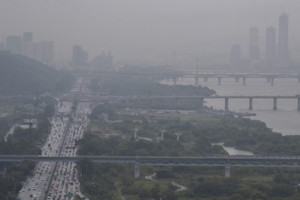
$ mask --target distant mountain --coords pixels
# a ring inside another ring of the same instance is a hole
[[[0,95],[7,94],[40,94],[46,92],[61,92],[67,90],[71,87],[73,82],[73,78],[71,74],[67,72],[63,71],[59,71],[51,67],[45,65],[39,62],[24,56],[11,54],[7,52],[0,52]]]

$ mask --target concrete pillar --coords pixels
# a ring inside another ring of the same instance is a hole
[[[230,176],[230,165],[226,165],[225,168],[225,178],[229,178]]]
[[[237,76],[235,76],[235,82],[239,82],[239,77]]]
[[[208,81],[208,77],[206,76],[204,76],[204,81],[207,82]]]
[[[138,179],[140,175],[140,170],[139,163],[137,160],[134,167],[134,178],[137,179]]]
[[[246,83],[246,77],[243,77],[243,84],[245,87]]]
[[[179,133],[174,134],[176,135],[177,139],[177,141],[180,141],[180,138],[181,134]]]
[[[277,97],[273,98],[273,110],[277,110],[277,98],[275,98]]]
[[[203,107],[204,103],[204,99],[202,98],[199,99],[200,107]]]
[[[179,98],[176,98],[175,100],[176,102],[177,107],[180,103]]]
[[[195,85],[197,85],[197,87],[199,83],[198,82],[199,77],[197,77],[199,76],[195,77]]]
[[[225,111],[228,111],[229,109],[229,98],[227,97],[225,97]]]
[[[178,84],[177,83],[177,77],[174,77],[172,78],[173,84],[174,85]]]
[[[273,76],[270,80],[271,84],[271,86],[274,86],[274,80]]]
[[[138,138],[137,134],[138,130],[136,127],[134,130],[134,139],[137,140]]]
[[[221,81],[222,77],[218,77],[218,85],[221,85]]]
[[[161,139],[163,142],[164,138],[164,134],[166,131],[165,130],[161,130],[160,134],[161,132]]]
[[[249,98],[249,110],[253,110],[253,98]]]
[[[298,98],[298,111],[300,111],[300,98]]]

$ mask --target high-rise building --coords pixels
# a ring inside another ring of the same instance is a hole
[[[258,61],[260,59],[259,42],[259,30],[256,28],[250,28],[249,33],[249,57],[250,61]]]
[[[23,42],[22,49],[23,55],[28,57],[33,58],[33,33],[31,32],[26,32],[24,33],[23,34]]]
[[[29,42],[33,42],[33,33],[31,32],[24,32],[23,35],[23,42],[25,43]]]
[[[5,51],[5,44],[1,42],[0,43],[0,51]]]
[[[27,43],[23,43],[23,49],[22,47],[23,51],[23,55],[28,57],[31,58],[35,58],[33,53],[34,47],[34,43],[32,42],[25,42]]]
[[[94,69],[100,70],[111,71],[115,70],[114,68],[114,64],[113,57],[110,51],[107,55],[104,51],[102,54],[103,55],[99,55],[94,58],[92,62],[92,67],[94,67]]]
[[[41,49],[41,54],[40,61],[45,64],[51,64],[53,62],[54,56],[54,43],[51,41],[42,41],[41,43],[40,41]]]
[[[241,46],[239,45],[234,45],[233,47],[232,45],[231,52],[231,66],[234,67],[239,67],[241,63]]]
[[[45,64],[50,64],[53,62],[54,56],[54,43],[51,41],[41,41],[43,42],[34,43],[33,42],[31,47],[32,49],[32,58],[33,58]]]
[[[268,27],[266,30],[266,65],[270,67],[274,66],[276,63],[276,31],[274,27]]]
[[[78,67],[83,67],[85,65],[88,60],[88,52],[84,51],[82,47],[78,45],[74,45],[73,47],[72,58],[73,65],[74,65]]]
[[[12,36],[7,36],[6,41],[6,50],[7,50],[14,54],[22,54],[22,37],[20,36],[10,35]]]
[[[289,52],[288,47],[289,49],[288,40],[288,20],[289,22],[288,15],[286,14],[282,14],[279,18],[279,31],[278,50],[278,59],[280,66],[284,66],[288,65],[289,61]]]

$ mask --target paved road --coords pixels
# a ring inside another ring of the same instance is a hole
[[[78,173],[76,169],[76,164],[73,162],[38,162],[34,171],[33,176],[28,178],[24,184],[18,196],[22,200],[46,200],[72,200],[76,194],[82,197],[84,197],[80,191],[80,184],[77,177]],[[51,122],[52,127],[46,142],[42,148],[42,156],[48,157],[57,156],[75,156],[79,147],[75,147],[75,142],[83,137],[83,129],[87,124],[87,116],[90,112],[90,107],[88,103],[79,103],[75,114],[74,114],[72,122],[70,116],[72,112],[72,102],[59,101],[58,105],[56,108],[56,113]],[[71,92],[80,92],[87,89],[83,87],[84,79],[82,78],[78,78]]]

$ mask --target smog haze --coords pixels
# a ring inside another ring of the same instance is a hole
[[[171,62],[174,51],[183,57],[195,57],[200,55],[216,62],[226,62],[231,46],[236,43],[241,44],[244,48],[242,53],[247,54],[249,27],[257,27],[259,31],[261,48],[264,49],[266,27],[273,26],[278,30],[278,18],[283,12],[289,15],[290,47],[295,54],[300,53],[299,35],[300,31],[297,20],[300,16],[299,10],[300,4],[299,0],[228,0],[224,1],[214,0],[191,0],[187,1],[175,0],[153,0],[149,1],[139,0],[58,0],[32,0],[28,1],[16,0],[1,0],[0,5],[0,19],[1,29],[0,34],[3,40],[8,35],[20,35],[28,30],[34,33],[34,40],[53,40],[55,44],[55,59],[67,60],[71,58],[71,49],[74,44],[80,44],[88,51],[91,58],[105,51],[111,51],[120,60],[138,62],[150,62],[163,64]],[[215,61],[215,56],[219,57],[219,61]]]

